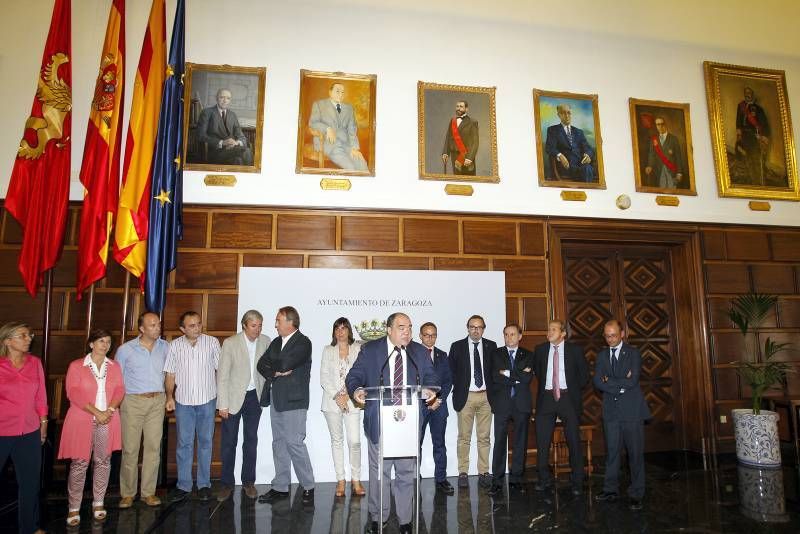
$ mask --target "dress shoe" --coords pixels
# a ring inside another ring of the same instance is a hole
[[[487,489],[491,487],[492,483],[492,476],[488,473],[484,473],[479,475],[479,486],[480,486]]]
[[[120,509],[124,509],[131,508],[135,499],[132,497],[122,497],[119,502],[118,506]]]
[[[344,497],[345,495],[345,489],[346,485],[344,480],[339,480],[337,483],[335,490],[335,497]]]
[[[207,502],[207,501],[211,500],[212,495],[211,490],[209,487],[203,487],[198,490],[198,499],[203,502]]]
[[[250,499],[254,499],[258,497],[257,488],[256,490],[255,486],[253,482],[243,484],[243,490],[245,495]]]
[[[469,482],[467,473],[459,473],[458,482],[458,486],[461,488],[466,488],[469,486]]]
[[[610,502],[614,502],[619,498],[618,493],[614,492],[608,492],[604,491],[594,496],[595,501],[601,502],[606,501]]]
[[[630,498],[629,505],[629,509],[634,511],[638,511],[643,509],[643,504],[642,499],[632,498]]]
[[[527,491],[526,487],[523,483],[519,482],[510,482],[509,485],[509,492],[514,491],[518,492],[522,494],[526,493]]]
[[[302,497],[302,504],[306,506],[315,504],[314,503],[314,490],[313,488],[308,490],[303,490]]]
[[[363,486],[359,480],[351,480],[351,495],[359,497],[366,495],[366,491]]]
[[[453,495],[455,491],[453,487],[448,480],[444,480],[440,482],[436,482],[435,486],[437,491],[444,493],[448,495]]]
[[[381,528],[378,521],[372,521],[370,525],[370,534],[380,534],[381,532]],[[388,522],[388,520],[383,522],[383,530],[385,530],[387,526]]]
[[[487,494],[492,497],[498,497],[502,496],[503,492],[502,486],[499,484],[494,484],[488,489]]]
[[[289,498],[290,494],[289,491],[282,492],[271,488],[268,492],[262,495],[258,499],[258,503],[272,503],[281,499]]]
[[[178,488],[175,488],[170,497],[170,501],[174,503],[184,501],[189,495],[191,493]]]
[[[146,505],[152,507],[156,507],[161,506],[162,503],[160,498],[155,495],[151,495],[147,496],[142,498],[142,499]]]
[[[229,499],[233,492],[233,488],[224,484],[218,492],[216,497],[218,502],[223,502]]]
[[[535,491],[539,492],[551,490],[553,486],[552,483],[546,482],[536,482],[534,486]]]
[[[412,531],[412,526],[411,522],[406,524],[402,524],[399,526],[399,530],[400,534],[411,534],[413,530]]]

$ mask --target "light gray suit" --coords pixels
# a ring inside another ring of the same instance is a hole
[[[341,110],[337,111],[336,104],[329,98],[314,102],[309,120],[309,127],[321,133],[324,141],[322,148],[326,156],[339,167],[344,169],[364,171],[368,168],[365,160],[351,158],[351,148],[360,149],[357,133],[357,125],[352,105],[343,102],[339,104]],[[328,127],[335,131],[336,138],[334,143],[329,143],[325,135]],[[320,138],[314,137],[314,150],[320,150]]]

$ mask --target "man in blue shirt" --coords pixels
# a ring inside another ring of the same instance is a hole
[[[141,487],[140,499],[150,506],[158,506],[162,503],[155,494],[160,457],[160,450],[165,412],[164,376],[163,369],[169,345],[161,336],[161,322],[157,313],[145,312],[138,317],[138,327],[140,336],[120,346],[116,353],[115,359],[122,371],[126,394],[120,408],[122,427],[122,459],[120,479],[120,508],[130,508],[137,493],[139,449],[143,439]]]

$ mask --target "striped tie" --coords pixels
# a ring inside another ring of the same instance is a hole
[[[394,372],[392,400],[393,405],[402,405],[403,371],[403,361],[401,351],[399,347],[395,346],[394,349],[397,355],[395,359]]]

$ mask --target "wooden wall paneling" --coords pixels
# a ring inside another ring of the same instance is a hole
[[[761,293],[774,294],[790,294],[795,293],[795,284],[794,269],[792,265],[772,264],[756,264],[751,266],[751,273],[753,280],[753,285],[754,291]]]
[[[398,217],[341,216],[341,250],[356,251],[399,252],[399,229],[400,223]]]
[[[737,330],[721,332],[718,331],[711,334],[712,360],[714,364],[721,364],[734,363],[740,361],[743,352],[745,348],[744,336]]]
[[[800,299],[788,298],[783,297],[778,299],[777,308],[778,306],[779,322],[779,326],[782,328],[800,328]]]
[[[271,249],[272,219],[272,214],[252,213],[232,213],[216,212],[212,214],[211,239],[211,248],[258,249]]]
[[[184,209],[183,214],[183,238],[179,243],[179,247],[188,248],[205,248],[207,245],[208,223],[208,217],[214,212],[209,212],[205,210],[190,210]]]
[[[457,271],[461,270],[470,271],[489,271],[489,260],[482,258],[468,258],[446,257],[436,257],[434,260],[434,270],[440,270]]]
[[[725,232],[725,237],[727,256],[727,260],[770,260],[769,242],[766,233],[762,231],[749,231],[729,230]]]
[[[444,253],[457,254],[459,250],[459,225],[457,220],[426,218],[404,218],[402,222],[403,226],[403,250],[407,252],[430,253]]]
[[[202,314],[203,310],[203,294],[199,292],[193,293],[178,293],[170,292],[167,296],[165,308],[162,315],[162,331],[167,332],[167,331],[176,332],[178,336],[182,335],[179,330],[179,319],[182,314],[187,311],[194,311]]]
[[[506,275],[505,279],[507,293],[543,293],[546,291],[545,268],[543,260],[539,260],[493,259],[493,270],[498,271],[505,271]]]
[[[70,362],[78,358],[83,358],[87,354],[85,342],[86,337],[84,332],[76,333],[63,333],[57,331],[51,332],[50,339],[49,359],[47,371],[49,375],[56,374],[65,374]],[[38,340],[35,349],[41,350],[41,344]]]
[[[60,259],[53,270],[53,288],[74,288],[77,281],[77,249],[69,249],[65,248]]]
[[[101,290],[95,289],[92,307],[92,329],[100,328],[116,332],[120,332],[124,292]],[[69,300],[69,311],[67,323],[67,330],[86,331],[87,311],[89,300],[89,292],[87,291],[79,303],[76,299],[76,294],[72,292],[68,294]],[[132,314],[130,301],[128,315]]]
[[[800,261],[800,232],[770,232],[769,237],[771,245],[772,259],[779,261]]]
[[[416,256],[372,256],[372,269],[385,269],[390,270],[394,269],[401,270],[429,270],[429,258]]]
[[[506,297],[506,324],[516,323],[521,325],[519,327],[524,329],[520,323],[519,304],[519,298],[515,297]],[[501,344],[499,339],[498,341],[498,346]]]
[[[543,223],[538,222],[536,223],[519,223],[520,249],[520,254],[530,256],[543,256],[545,253],[545,247],[544,238],[545,232]]]
[[[303,268],[304,256],[301,254],[272,254],[244,253],[242,260],[242,267],[290,267]]]
[[[549,316],[546,297],[526,297],[522,299],[523,311],[523,328],[527,331],[546,331],[548,327]]]
[[[725,232],[721,230],[713,230],[707,229],[702,232],[703,254],[704,259],[709,260],[722,260],[726,258],[725,247]]]
[[[308,268],[328,268],[351,269],[367,269],[367,256],[335,255],[309,255],[308,260]]]
[[[205,327],[207,331],[220,332],[229,332],[234,333],[239,329],[238,304],[238,294],[218,294],[212,293],[207,295],[207,310],[206,314]],[[263,314],[268,313],[264,310],[258,310]]]
[[[479,221],[464,220],[462,224],[463,240],[463,249],[466,254],[484,254],[516,255],[517,249],[516,224],[512,222],[490,221],[477,220]]]
[[[45,296],[44,291],[40,291],[33,300],[26,291],[1,291],[0,296],[0,325],[12,321],[20,321],[28,324],[36,331],[41,331],[43,327]],[[55,324],[60,324],[60,313],[63,306],[63,294],[54,296],[51,309],[51,321],[55,320]]]
[[[712,264],[706,264],[706,286],[709,294],[739,294],[748,292],[750,289],[750,279],[748,265],[741,264],[716,263]]]
[[[731,321],[728,314],[732,299],[727,297],[708,297],[706,301],[708,309],[709,325],[711,329],[730,328],[734,328],[734,325]]]
[[[2,209],[3,233],[3,238],[2,242],[6,244],[22,244],[22,228],[14,217],[4,208]]]
[[[730,368],[716,368],[714,371],[715,395],[717,400],[736,400],[740,398],[740,391],[738,375],[736,369]]]
[[[238,256],[233,253],[194,252],[178,250],[178,267],[175,272],[175,289],[233,289],[237,288],[238,270]]]
[[[277,217],[277,234],[276,249],[311,250],[336,250],[336,217],[332,215],[313,215],[280,213]]]

